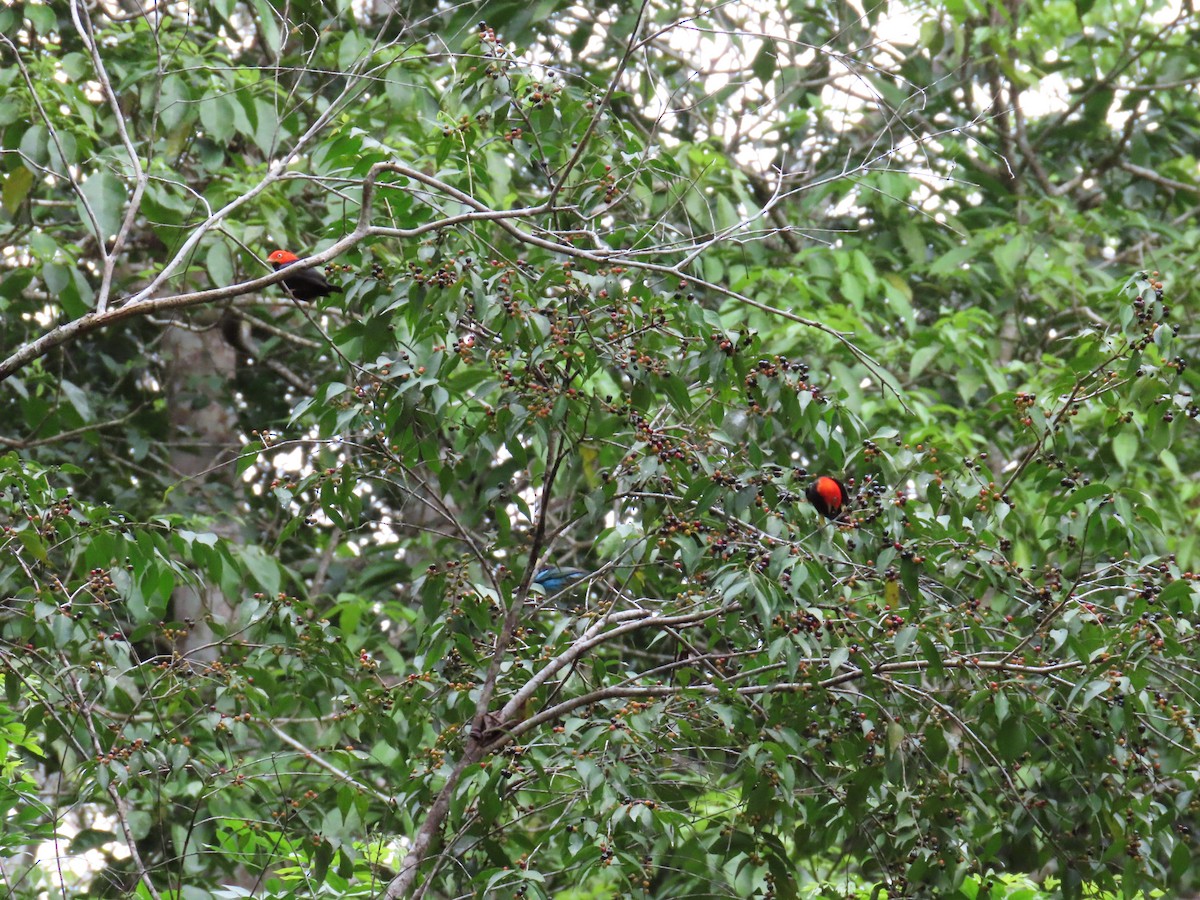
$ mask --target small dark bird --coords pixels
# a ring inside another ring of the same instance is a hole
[[[590,573],[582,569],[566,567],[547,566],[537,570],[532,583],[538,585],[549,593],[554,593],[575,582],[587,577]]]
[[[849,501],[849,495],[842,482],[830,476],[820,476],[811,483],[806,490],[806,496],[819,513],[829,519],[836,520],[841,518],[843,510]]]
[[[329,283],[324,274],[315,268],[298,268],[281,282],[286,291],[296,300],[307,301],[334,293],[342,293],[344,288]],[[300,257],[289,251],[277,248],[267,258],[276,271],[294,264]]]

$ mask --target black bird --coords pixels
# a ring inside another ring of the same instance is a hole
[[[286,291],[296,300],[307,301],[334,293],[342,293],[344,288],[329,283],[324,274],[315,268],[298,268],[281,282]],[[277,248],[267,258],[276,271],[294,264],[301,258],[289,251]]]
[[[836,520],[841,519],[843,510],[849,502],[849,495],[842,482],[830,476],[820,476],[811,483],[806,490],[806,496],[819,513],[829,519]]]

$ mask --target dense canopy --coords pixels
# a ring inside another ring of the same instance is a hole
[[[564,898],[1019,896],[1193,889],[1200,742],[1198,448],[1187,287],[1198,266],[1200,47],[1188,4],[920,2],[398,2],[62,0],[0,6],[0,674],[0,871],[6,896]]]

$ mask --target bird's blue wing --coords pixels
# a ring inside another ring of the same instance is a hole
[[[577,581],[586,577],[590,574],[587,570],[569,567],[547,566],[538,570],[534,577],[533,582],[549,592],[555,592]]]

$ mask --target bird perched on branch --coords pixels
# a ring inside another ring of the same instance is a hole
[[[307,301],[334,293],[342,293],[344,288],[329,283],[324,274],[314,267],[296,269],[280,282],[287,292],[296,300]],[[291,266],[300,259],[295,253],[281,249],[275,249],[267,258],[276,271]]]
[[[820,514],[832,520],[840,520],[849,501],[849,496],[847,490],[842,482],[830,476],[820,476],[811,483],[806,490],[806,495],[809,501]]]
[[[538,570],[533,579],[532,583],[538,585],[549,593],[554,593],[575,582],[587,577],[591,573],[582,569],[569,567],[547,566]]]

